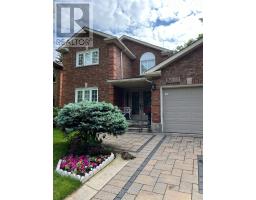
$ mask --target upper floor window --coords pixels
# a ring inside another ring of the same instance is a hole
[[[88,101],[98,101],[98,88],[77,88],[75,91],[75,102],[79,102],[87,100]]]
[[[94,65],[99,64],[99,49],[92,49],[85,51],[77,52],[76,57],[76,66],[79,67],[83,66]]]
[[[146,71],[154,66],[155,66],[155,56],[154,54],[150,52],[147,52],[143,54],[140,59],[140,74],[144,74],[145,72]]]

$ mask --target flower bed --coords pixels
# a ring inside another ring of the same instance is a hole
[[[93,157],[85,156],[86,155],[79,156],[75,156],[71,155],[67,156],[62,159],[60,159],[57,165],[56,170],[57,173],[64,176],[69,176],[82,182],[83,183],[85,182],[95,174],[102,169],[111,162],[114,158],[114,154],[112,153],[109,155],[102,155]]]

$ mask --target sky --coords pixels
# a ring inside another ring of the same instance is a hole
[[[203,33],[203,25],[199,18],[203,18],[202,11],[202,0],[89,0],[92,4],[93,12],[93,28],[96,30],[120,37],[121,35],[126,35],[163,47],[170,49],[175,49],[177,45],[181,45],[192,38],[196,38],[198,34]],[[58,2],[86,2],[87,0],[58,0]],[[56,48],[55,42],[54,44],[54,49]],[[55,50],[54,51],[54,56],[56,55]]]

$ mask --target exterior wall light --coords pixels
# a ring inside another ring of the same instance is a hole
[[[154,83],[152,83],[151,88],[152,91],[156,90],[156,84]]]

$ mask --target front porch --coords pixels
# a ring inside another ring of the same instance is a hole
[[[147,132],[151,130],[151,85],[150,81],[149,81],[144,78],[130,78],[132,79],[112,80],[107,81],[113,86],[114,92],[114,102],[113,100],[114,105],[118,106],[125,116],[128,122],[129,126],[129,131]]]

